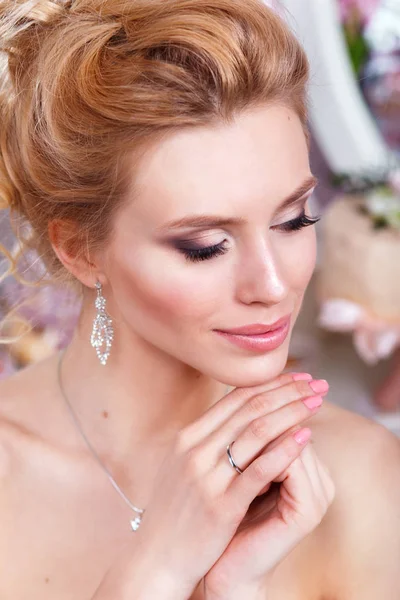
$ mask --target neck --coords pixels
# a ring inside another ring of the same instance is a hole
[[[104,463],[114,475],[123,472],[130,481],[145,477],[146,472],[154,472],[155,465],[159,462],[177,432],[198,418],[227,392],[227,386],[215,380],[162,352],[142,339],[133,338],[131,333],[116,332],[114,343],[107,363],[103,367],[89,341],[93,316],[89,310],[83,310],[73,337],[62,358],[61,375],[63,389],[87,437]],[[139,455],[140,461],[135,460]]]

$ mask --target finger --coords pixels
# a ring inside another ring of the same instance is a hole
[[[243,430],[249,426],[251,422],[257,419],[262,419],[273,412],[293,402],[308,398],[315,397],[316,393],[311,386],[315,384],[315,381],[292,381],[285,385],[255,394],[221,425],[219,429],[214,432],[213,439],[217,448],[221,448],[221,444],[231,443],[239,434]],[[321,395],[325,395],[329,386],[323,379],[326,390]],[[259,421],[260,427],[262,426],[262,421]]]
[[[311,441],[300,455],[302,461],[310,481],[310,484],[313,490],[315,495],[320,495],[322,487],[319,472],[316,465],[315,456],[315,452]]]
[[[234,462],[243,470],[275,439],[296,426],[301,425],[318,411],[323,401],[321,397],[315,397],[314,402],[307,405],[304,400],[308,402],[310,398],[292,402],[272,412],[250,422],[247,428],[239,432],[239,427],[232,433],[237,436],[230,449],[232,455],[234,452]],[[226,478],[232,479],[235,474],[226,458],[226,452],[219,451],[220,458],[215,470],[219,481],[226,486]],[[220,437],[215,447],[219,449],[227,447],[227,438]],[[233,434],[225,428],[217,434],[220,436]]]
[[[300,455],[291,464],[287,469],[285,477],[276,496],[274,513],[277,517],[272,520],[266,519],[257,523],[258,537],[260,544],[259,551],[263,551],[265,544],[263,533],[264,529],[269,538],[273,532],[276,542],[273,552],[279,552],[294,546],[312,530],[320,519],[320,513],[319,508],[315,506],[313,490],[311,488],[310,481]]]
[[[303,453],[306,448],[304,448],[298,458],[290,464],[285,473],[280,490],[280,503],[279,508],[283,518],[287,517],[287,521],[292,520],[294,515],[298,515],[303,522],[308,522],[308,515],[310,510],[314,505],[314,490],[312,489],[311,482],[304,464],[302,458]]]
[[[301,459],[306,469],[313,490],[316,497],[320,503],[322,510],[325,512],[329,504],[333,498],[334,490],[334,485],[325,467],[321,462],[311,442],[304,449],[301,455]]]
[[[310,509],[313,505],[314,507],[316,516],[325,514],[328,506],[328,496],[324,481],[318,469],[318,459],[312,444],[312,439],[306,446],[301,453],[298,460],[302,463],[306,477],[308,478],[308,484],[311,495],[309,502]]]
[[[272,449],[279,445],[285,437],[292,435],[297,431],[298,431],[302,428],[297,425],[290,428],[281,435],[277,437],[271,442],[266,446],[265,451]],[[266,493],[270,487],[272,482],[266,485],[261,491],[258,495]],[[279,474],[281,475],[276,478],[272,481],[279,483],[283,480],[285,475]],[[313,444],[312,443],[312,438],[309,443]],[[305,448],[309,445],[306,444]]]
[[[242,388],[236,388],[224,396],[206,411],[195,421],[185,428],[183,435],[187,440],[188,448],[196,445],[209,436],[214,431],[231,418],[242,406],[246,404],[251,397],[262,392],[266,392],[284,386],[293,382],[295,376],[300,382],[300,377],[304,380],[312,380],[312,376],[304,373],[290,373],[281,373],[278,377],[257,386]]]
[[[293,434],[300,429],[297,425],[296,427],[291,428],[280,436],[274,440],[267,446],[266,450],[272,449],[279,445],[284,438]],[[274,480],[274,482],[280,483],[284,481],[287,476],[287,469],[277,476]],[[312,435],[308,443],[307,443],[299,456],[301,457],[308,446],[313,444]]]
[[[324,483],[321,477],[317,464],[317,456],[312,444],[308,444],[301,455],[301,459],[310,482],[310,486],[312,490],[315,505],[321,517],[324,515],[328,507],[328,498]]]
[[[293,381],[293,378],[290,382],[275,388],[255,394],[244,404],[211,435],[209,441],[214,445],[215,451],[219,455],[221,448],[235,440],[240,433],[250,425],[253,421],[257,420],[257,424],[250,427],[258,428],[263,428],[263,418],[276,410],[297,400],[304,399],[310,399],[315,396],[315,391],[311,386],[317,385],[319,390],[323,385],[325,390],[322,395],[326,394],[329,386],[325,380],[319,381]],[[305,416],[308,411],[304,411]],[[265,443],[271,441],[267,439]],[[289,423],[286,427],[290,427]]]
[[[274,448],[281,443],[284,438],[288,436],[293,434],[302,428],[297,425],[292,427],[287,430],[281,435],[277,437],[271,442],[267,445],[264,451]],[[273,482],[279,483],[283,481],[286,476],[286,470],[283,475],[282,473],[271,482],[265,485],[263,489],[257,494],[259,496],[265,494],[270,488]],[[305,448],[307,448],[309,444],[306,444]],[[313,443],[311,439],[309,443]]]
[[[242,474],[237,474],[227,489],[228,503],[234,512],[239,512],[244,509],[243,516],[249,505],[260,491],[289,467],[300,454],[311,435],[311,430],[308,428],[304,428],[297,431],[294,435],[286,436],[277,446],[258,457],[244,470]]]
[[[310,507],[314,506],[314,512],[310,512],[311,524],[314,523],[314,527],[319,524],[326,512],[331,501],[330,492],[326,486],[326,476],[322,476],[322,470],[320,471],[318,467],[319,461],[312,444],[308,444],[304,449],[300,456],[301,460],[310,483],[310,489],[312,492],[312,498],[309,505]]]

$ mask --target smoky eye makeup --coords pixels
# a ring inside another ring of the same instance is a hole
[[[209,246],[196,247],[192,245],[191,247],[186,247],[178,245],[176,249],[184,255],[186,259],[195,262],[212,258],[219,255],[225,254],[227,250],[226,245],[227,240],[226,239],[216,244]]]
[[[225,254],[228,250],[228,241],[225,237],[221,242],[211,245],[206,245],[199,240],[181,239],[172,240],[172,244],[173,248],[182,254],[188,261],[197,262],[207,260]],[[305,214],[305,204],[311,194],[309,193],[299,201],[303,207],[300,215],[276,225],[271,226],[271,230],[287,234],[292,234],[301,230],[306,227],[313,225],[320,220],[321,216],[310,216]]]
[[[289,232],[293,231],[297,231],[305,227],[312,225],[316,223],[320,220],[320,216],[315,217],[309,216],[305,214],[304,208],[301,214],[302,215],[273,227],[279,230]]]
[[[195,246],[193,243],[186,245],[176,242],[175,245],[176,250],[183,254],[188,261],[197,262],[207,260],[224,254],[228,251],[226,238],[219,243],[209,246]],[[306,227],[313,225],[320,220],[320,217],[308,217],[303,210],[303,212],[300,216],[273,227],[273,228],[286,234],[296,232]]]

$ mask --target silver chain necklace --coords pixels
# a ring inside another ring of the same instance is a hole
[[[109,480],[115,489],[130,508],[135,512],[140,514],[130,521],[130,524],[133,531],[136,531],[139,527],[142,519],[141,515],[145,512],[145,509],[141,509],[133,505],[129,499],[118,485],[110,472],[105,465],[104,465],[96,451],[86,436],[76,415],[70,403],[66,394],[62,383],[61,372],[62,359],[65,352],[65,347],[60,353],[58,363],[57,373],[58,377],[58,383],[62,396],[64,399],[71,416],[77,428],[90,451],[95,459],[106,474]],[[226,392],[227,394],[231,386],[227,386]]]
[[[133,511],[134,511],[140,514],[129,522],[133,531],[135,531],[139,528],[142,518],[140,515],[144,513],[145,509],[141,509],[133,505],[123,491],[118,485],[110,472],[103,463],[96,451],[86,436],[74,411],[73,410],[64,390],[61,377],[61,369],[62,359],[65,352],[65,349],[60,352],[57,371],[59,388],[67,406],[71,416],[77,428],[93,456],[106,474],[114,488]]]

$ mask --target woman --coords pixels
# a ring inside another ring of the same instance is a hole
[[[329,385],[305,373],[283,373],[291,333],[316,261],[314,217],[307,203],[316,183],[309,166],[305,90],[309,69],[303,50],[283,21],[259,0],[75,0],[74,4],[6,1],[2,5],[1,45],[9,60],[2,79],[1,194],[4,205],[30,225],[31,239],[51,275],[82,291],[82,309],[74,337],[65,352],[20,371],[1,383],[1,598],[8,599],[193,599],[299,600],[399,598],[400,527],[399,441],[381,426],[322,400]]]

